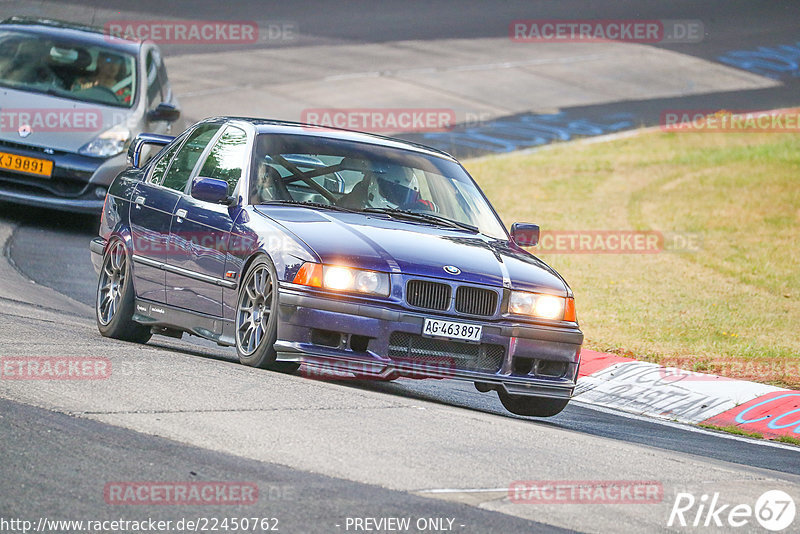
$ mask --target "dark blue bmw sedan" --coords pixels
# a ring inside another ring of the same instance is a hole
[[[507,231],[481,190],[453,157],[427,147],[375,135],[267,120],[222,117],[200,121],[176,138],[144,133],[134,140],[128,152],[130,167],[115,179],[105,200],[99,238],[91,242],[92,259],[99,276],[96,307],[97,325],[103,336],[144,343],[154,334],[180,337],[186,332],[235,348],[242,364],[275,370],[326,369],[366,379],[445,378],[472,381],[480,392],[496,390],[505,408],[518,415],[553,416],[566,407],[575,386],[583,337],[578,325],[572,291],[558,273],[521,247],[537,244],[539,230],[537,225],[516,223]],[[145,145],[164,145],[155,157],[141,165],[140,156]]]

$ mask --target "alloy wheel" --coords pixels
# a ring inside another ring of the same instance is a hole
[[[126,251],[122,243],[117,242],[111,248],[103,264],[100,282],[98,286],[97,313],[98,318],[103,325],[107,325],[111,322],[121,303],[123,290],[128,273]]]
[[[258,348],[265,336],[273,306],[273,285],[271,273],[266,265],[259,265],[249,273],[239,299],[236,316],[236,325],[237,345],[242,354],[248,356],[254,353]]]

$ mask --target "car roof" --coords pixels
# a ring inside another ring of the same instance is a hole
[[[12,29],[35,34],[51,36],[57,39],[71,40],[87,45],[95,45],[133,54],[137,54],[143,42],[120,37],[110,38],[110,34],[103,28],[52,19],[12,17],[0,21],[0,28],[8,30]]]
[[[397,138],[356,131],[296,122],[248,117],[228,116],[209,118],[202,122],[223,121],[240,121],[247,122],[254,126],[258,133],[302,135],[363,143],[411,151],[457,162],[453,156],[443,151],[428,146]]]

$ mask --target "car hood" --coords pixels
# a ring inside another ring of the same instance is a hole
[[[130,120],[134,113],[134,109],[112,107],[93,103],[76,101],[49,95],[0,87],[0,140],[26,145],[68,152],[74,152],[112,126]],[[31,134],[24,137],[19,134],[19,127],[24,124],[30,125]]]
[[[559,275],[540,260],[506,241],[497,240],[483,235],[426,224],[389,219],[379,216],[284,206],[257,206],[258,211],[282,225],[306,244],[324,263],[345,265],[389,272],[401,272],[409,275],[431,277],[503,287],[505,280],[510,280],[510,288],[545,292],[564,296],[571,293]],[[444,270],[444,266],[454,266],[461,270],[460,274],[452,275]]]

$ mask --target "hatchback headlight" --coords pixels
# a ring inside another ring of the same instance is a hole
[[[570,297],[565,298],[556,296],[520,291],[512,291],[508,303],[508,311],[513,314],[530,316],[538,318],[554,320],[576,321],[576,316],[574,303],[574,299]]]
[[[94,157],[109,157],[114,156],[122,152],[131,136],[130,130],[124,124],[119,124],[105,131],[88,143],[79,149],[79,154]]]
[[[390,292],[389,275],[386,273],[340,266],[319,264],[308,262],[303,265],[294,278],[293,283],[314,287],[319,287],[335,291],[348,292],[381,296],[388,296]]]

